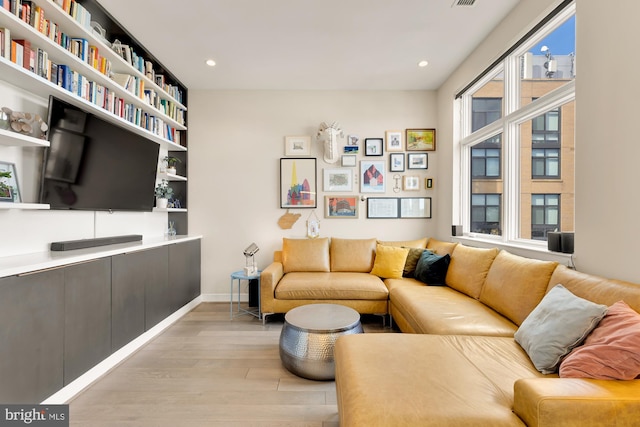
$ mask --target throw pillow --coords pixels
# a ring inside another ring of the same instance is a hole
[[[371,270],[371,274],[384,278],[401,278],[406,259],[410,249],[400,247],[388,246],[378,244],[376,247],[376,254],[373,269]]]
[[[545,375],[556,372],[561,359],[582,342],[606,314],[607,306],[591,302],[575,295],[559,284],[552,288],[531,313],[527,316],[514,335],[515,339],[526,352],[536,368]]]
[[[445,285],[445,279],[450,261],[450,254],[438,255],[428,250],[424,250],[419,259],[416,265],[415,274],[416,279],[429,285]]]
[[[420,257],[424,251],[424,249],[412,248],[408,248],[409,252],[407,256],[403,270],[403,277],[414,277],[415,273],[415,269],[418,261]]]
[[[585,340],[583,345],[574,349],[561,363],[559,373],[561,377],[584,378],[618,380],[632,380],[640,375],[640,314],[636,312],[623,301],[619,301],[609,307],[606,315],[592,332]]]

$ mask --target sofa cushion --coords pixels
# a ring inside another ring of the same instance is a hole
[[[389,246],[397,246],[411,248],[425,249],[427,244],[428,238],[422,238],[414,240],[392,241],[378,241],[379,244]]]
[[[451,261],[447,272],[446,281],[447,285],[473,298],[478,299],[487,275],[492,263],[499,252],[497,248],[486,249],[482,248],[477,248],[464,245],[457,245],[454,249],[451,257]]]
[[[447,254],[452,255],[453,251],[458,244],[454,242],[446,242],[434,239],[435,238],[429,238],[426,249],[428,249],[433,252],[439,255],[443,255]]]
[[[376,251],[376,246],[377,242],[375,238],[367,239],[350,239],[332,238],[330,245],[330,259],[331,271],[354,272],[370,272],[373,267]]]
[[[382,278],[401,278],[409,249],[400,247],[382,245],[378,244],[376,250],[374,265],[370,273]]]
[[[403,268],[403,277],[413,278],[415,273],[415,269],[418,261],[420,257],[424,251],[424,249],[414,248],[409,248],[409,252],[406,259],[405,264]]]
[[[560,377],[587,378],[611,380],[632,380],[640,375],[640,314],[631,309],[624,301],[618,301],[609,308],[605,316],[598,325],[585,340],[582,346],[576,347],[561,363],[559,371]]]
[[[390,311],[399,327],[403,319],[408,325],[407,331],[423,334],[493,336],[512,337],[517,329],[517,325],[480,302],[460,292],[448,287],[430,286],[415,286],[421,282],[406,278],[401,280],[386,280],[385,283],[390,290]]]
[[[283,276],[276,288],[275,295],[276,299],[291,300],[388,300],[388,291],[382,280],[378,277],[367,273],[329,272],[292,272]]]
[[[523,350],[511,338],[398,334],[365,334],[344,335],[337,340],[334,353],[338,412],[341,426],[461,426],[470,427],[489,426],[494,427],[525,426],[513,411],[513,384],[517,379],[542,376],[531,364]]]
[[[503,250],[496,257],[491,265],[480,295],[480,301],[486,304],[511,320],[517,325],[521,325],[524,320],[542,299],[546,290],[550,277],[557,265],[555,262],[535,260],[511,254]]]
[[[415,278],[422,282],[431,285],[445,285],[445,280],[450,260],[450,254],[438,255],[426,249],[421,255],[416,265],[415,274]]]
[[[283,238],[282,256],[283,270],[285,273],[294,272],[313,272],[330,271],[329,254],[329,238],[307,239],[293,239]]]
[[[556,285],[542,300],[538,305],[524,321],[514,335],[515,340],[519,343],[528,354],[536,368],[541,372],[547,374],[556,372],[561,359],[582,342],[604,316],[607,310],[607,306],[595,303],[576,296],[561,285]]]

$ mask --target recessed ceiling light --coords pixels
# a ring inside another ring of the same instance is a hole
[[[421,60],[423,61],[418,62],[418,66],[421,67],[425,67],[430,63],[426,60]]]
[[[216,63],[213,59],[210,59],[206,60],[206,62],[207,65],[212,67],[216,65]]]

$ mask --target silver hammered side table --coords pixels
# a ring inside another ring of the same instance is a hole
[[[343,335],[364,333],[360,321],[360,315],[357,311],[345,306],[334,304],[310,304],[295,308],[286,313],[285,320],[280,337],[279,345],[280,357],[284,366],[293,373],[304,378],[315,380],[331,380],[335,378],[334,346],[336,339]]]

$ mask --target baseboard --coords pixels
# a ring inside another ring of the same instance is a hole
[[[230,294],[223,293],[221,294],[216,294],[210,293],[212,294],[201,294],[202,302],[221,302],[228,303],[232,300]],[[248,293],[240,293],[240,302],[248,302],[249,298]],[[234,292],[233,298],[234,302],[237,302],[238,295]]]
[[[127,358],[186,314],[203,301],[202,296],[199,296],[129,343],[108,357],[75,380],[57,392],[46,399],[40,404],[63,404],[67,403],[78,394],[98,379]]]

